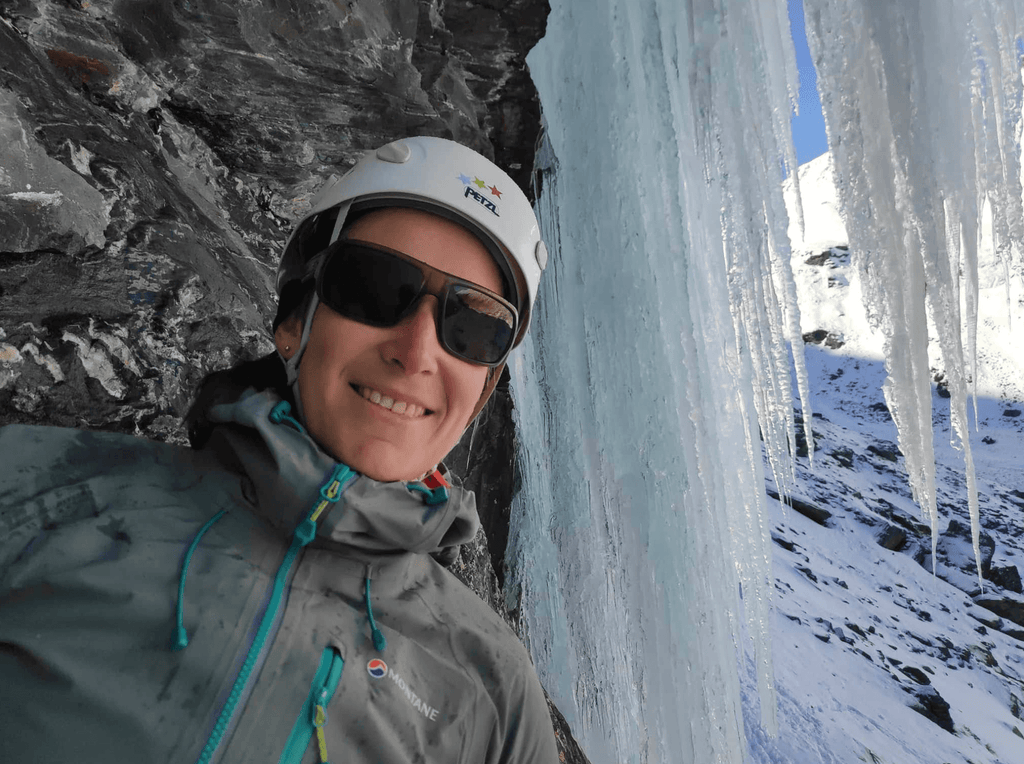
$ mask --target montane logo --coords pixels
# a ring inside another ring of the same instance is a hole
[[[435,721],[438,713],[438,709],[431,707],[411,690],[403,679],[391,668],[386,675],[396,684],[416,710],[420,712],[423,716],[431,721]]]
[[[387,674],[388,668],[385,662],[379,659],[373,659],[367,663],[367,669],[370,676],[376,679],[382,678]]]

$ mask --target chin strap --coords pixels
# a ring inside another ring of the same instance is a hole
[[[314,288],[308,308],[302,324],[303,329],[299,346],[290,359],[286,359],[278,353],[284,365],[288,386],[291,388],[296,405],[296,413],[300,422],[305,423],[304,413],[298,386],[298,367],[307,345],[314,315],[319,304],[319,298]],[[340,207],[328,245],[333,244],[339,237],[348,217],[350,203]],[[307,264],[307,268],[311,269],[307,275],[317,271],[324,260],[322,251]]]
[[[318,295],[314,292],[311,298],[310,303],[303,321],[303,329],[299,345],[295,352],[288,360],[278,351],[286,372],[287,383],[291,390],[296,404],[296,413],[300,422],[305,422],[298,382],[298,367],[307,345],[314,315],[319,303]]]

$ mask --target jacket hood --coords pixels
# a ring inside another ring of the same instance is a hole
[[[248,479],[246,496],[255,506],[256,513],[289,536],[320,498],[321,488],[330,483],[339,464],[291,419],[272,421],[271,413],[283,400],[272,390],[259,391],[249,388],[232,401],[211,405],[204,415],[213,426],[204,448],[216,450],[216,454]],[[354,477],[346,483],[339,501],[318,524],[317,538],[371,553],[394,552],[437,553],[473,540],[480,526],[473,492],[451,484],[448,501],[433,505],[425,504],[422,491],[409,487],[423,484],[400,482],[380,482],[354,472]],[[452,484],[450,473],[445,473],[445,479]]]

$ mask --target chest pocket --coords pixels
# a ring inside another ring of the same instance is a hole
[[[300,711],[280,758],[280,764],[300,764],[306,751],[314,738],[318,756],[316,760],[324,764],[329,762],[324,728],[327,722],[327,708],[339,684],[344,666],[344,661],[339,648],[329,645],[322,654],[319,666],[312,680],[309,693]],[[335,752],[336,757],[344,752]]]
[[[492,704],[481,690],[483,682],[474,682],[470,671],[446,657],[442,658],[413,641],[388,633],[388,647],[385,653],[370,652],[353,655],[348,662],[343,689],[335,697],[333,714],[327,730],[329,751],[339,735],[346,761],[421,764],[429,763],[457,764],[482,762],[496,721]]]

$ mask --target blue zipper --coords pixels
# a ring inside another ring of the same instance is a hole
[[[344,662],[339,650],[334,647],[328,647],[323,652],[319,666],[311,685],[309,695],[304,703],[279,760],[279,764],[299,764],[315,732],[317,737],[319,752],[319,761],[323,764],[328,762],[325,737],[323,730],[327,720],[326,709],[334,695],[342,674]]]
[[[319,498],[304,520],[300,522],[294,533],[289,547],[275,577],[273,587],[266,610],[255,637],[240,671],[203,750],[197,760],[197,764],[209,764],[231,722],[232,717],[273,625],[283,597],[290,569],[301,550],[316,537],[316,522],[325,510],[338,501],[346,483],[356,475],[346,466],[339,463],[321,489]]]

